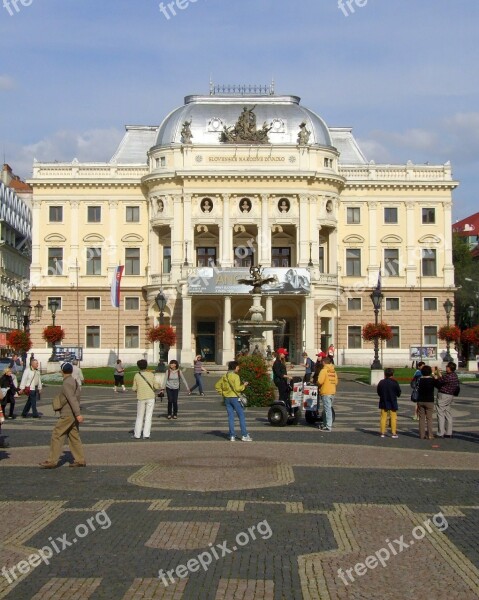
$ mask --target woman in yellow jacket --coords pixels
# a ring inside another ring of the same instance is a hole
[[[319,427],[322,431],[329,432],[332,430],[332,405],[334,401],[337,386],[338,382],[338,378],[330,357],[325,357],[323,360],[324,367],[320,372],[318,378],[318,385],[321,396],[321,400],[323,405],[323,418],[322,423]]]
[[[228,415],[229,431],[229,438],[232,443],[236,440],[235,429],[235,411],[238,416],[242,435],[241,440],[245,442],[249,442],[253,439],[248,435],[243,407],[237,398],[249,383],[247,381],[243,385],[238,374],[239,370],[239,364],[235,361],[231,361],[228,365],[228,371],[215,385],[216,391],[223,396]]]

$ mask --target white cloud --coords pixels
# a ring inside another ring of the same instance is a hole
[[[7,91],[12,89],[16,86],[15,85],[14,79],[7,75],[0,75],[0,91]]]

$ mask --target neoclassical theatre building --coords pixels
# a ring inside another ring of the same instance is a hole
[[[251,302],[250,288],[237,281],[248,276],[250,267],[261,265],[272,280],[264,289],[262,301],[266,319],[285,319],[283,330],[265,334],[271,347],[285,346],[293,363],[300,361],[303,350],[312,355],[334,343],[339,364],[371,364],[373,345],[361,340],[362,326],[374,319],[371,291],[377,284],[380,270],[383,299],[379,317],[393,328],[394,338],[380,347],[385,366],[407,364],[411,345],[436,346],[439,354],[445,349],[437,337],[438,328],[446,322],[443,303],[454,291],[451,232],[452,192],[456,185],[449,165],[385,165],[367,161],[349,127],[329,127],[322,118],[304,106],[296,96],[278,95],[265,88],[213,88],[207,96],[186,96],[184,104],[166,116],[160,126],[127,126],[124,137],[109,163],[34,163],[31,185],[33,189],[32,303],[39,301],[46,307],[41,322],[31,325],[35,354],[45,362],[51,351],[42,341],[41,330],[52,321],[47,309],[53,299],[57,301],[56,323],[66,329],[65,346],[83,346],[83,365],[110,365],[118,354],[127,364],[143,356],[156,362],[159,348],[146,340],[147,327],[159,322],[160,314],[155,299],[161,289],[168,300],[162,319],[176,328],[177,342],[168,352],[187,366],[198,352],[211,363],[224,364],[248,343],[247,334],[230,322],[246,318]],[[110,300],[111,277],[117,265],[124,265],[120,309],[114,308]]]

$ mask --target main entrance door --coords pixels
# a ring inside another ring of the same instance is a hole
[[[216,362],[216,323],[213,321],[199,321],[197,324],[196,347],[196,354],[202,357],[203,361],[210,362]]]

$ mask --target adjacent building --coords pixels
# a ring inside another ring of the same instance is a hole
[[[371,364],[372,345],[361,340],[363,324],[374,320],[370,294],[380,274],[383,299],[380,318],[393,327],[394,338],[380,348],[385,365],[404,365],[409,359],[411,346],[441,346],[436,334],[445,321],[443,302],[454,293],[454,277],[452,261],[452,192],[457,185],[449,165],[385,165],[367,161],[349,127],[329,127],[321,117],[302,105],[298,96],[276,95],[271,89],[218,89],[213,86],[208,96],[186,96],[184,104],[165,117],[160,126],[127,126],[124,138],[109,163],[34,163],[31,185],[33,189],[32,301],[48,306],[57,300],[56,322],[66,330],[65,346],[83,346],[85,364],[109,364],[119,355],[128,363],[143,356],[156,361],[159,349],[146,342],[146,328],[159,322],[160,314],[155,299],[161,289],[168,299],[161,319],[176,329],[178,341],[169,353],[187,365],[198,352],[208,361],[224,365],[248,342],[243,331],[235,329],[231,322],[245,317],[251,304],[250,288],[238,283],[252,267],[261,265],[273,280],[264,290],[263,305],[266,319],[285,319],[284,330],[266,334],[270,347],[287,346],[292,361],[299,361],[304,350],[312,355],[334,343],[338,363]],[[110,305],[111,276],[118,264],[124,265],[120,309]],[[35,354],[46,359],[50,352],[41,342],[41,331],[50,315],[44,310],[43,322],[32,326]]]

